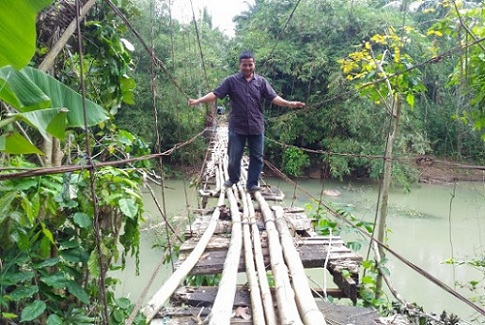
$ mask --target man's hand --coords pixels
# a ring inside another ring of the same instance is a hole
[[[305,103],[297,101],[291,101],[290,104],[289,108],[301,108],[305,107]]]
[[[194,106],[199,104],[199,101],[196,99],[189,99],[188,101],[188,105],[190,106]]]

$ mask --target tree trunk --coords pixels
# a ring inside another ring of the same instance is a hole
[[[384,165],[382,185],[380,200],[379,213],[377,240],[382,243],[384,243],[386,239],[387,219],[388,207],[389,191],[392,178],[392,172],[393,144],[397,134],[399,126],[399,119],[401,108],[401,101],[399,96],[395,95],[394,100],[392,100],[391,107],[392,113],[390,117],[391,119],[391,125],[388,132],[384,157]],[[376,280],[376,298],[381,295],[383,279],[380,271]],[[379,245],[379,252],[381,260],[385,260],[385,249]]]

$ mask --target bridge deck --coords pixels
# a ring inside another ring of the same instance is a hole
[[[314,232],[311,219],[306,216],[304,209],[281,207],[278,202],[284,199],[284,194],[267,186],[252,195],[246,193],[242,184],[226,190],[221,184],[227,176],[225,157],[227,142],[227,128],[219,128],[210,143],[211,157],[206,164],[199,192],[203,200],[203,207],[194,211],[195,221],[186,229],[186,240],[180,248],[176,272],[142,310],[154,324],[326,324],[325,318],[330,324],[376,324],[377,314],[364,308],[337,306],[321,300],[326,295],[338,298],[347,298],[355,303],[358,297],[359,269],[362,258],[347,248],[340,236],[320,236]],[[304,268],[320,268],[322,273],[326,269],[333,279],[333,288],[310,288],[306,275],[302,272]],[[213,275],[217,277],[206,277],[205,282],[195,288],[182,285],[188,275]],[[246,163],[241,170],[245,176]],[[267,201],[275,202],[270,206]]]

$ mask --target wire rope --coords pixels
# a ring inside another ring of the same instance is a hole
[[[101,235],[99,215],[98,199],[96,193],[96,166],[92,158],[90,142],[90,132],[88,126],[88,122],[86,103],[86,93],[83,64],[84,64],[82,37],[80,18],[79,18],[81,7],[80,0],[75,0],[76,16],[76,23],[78,43],[80,84],[81,88],[82,107],[84,123],[84,128],[86,139],[86,155],[89,162],[93,168],[89,169],[91,197],[93,206],[93,213],[94,217],[93,224],[94,234],[96,245],[97,260],[100,268],[99,281],[99,289],[100,297],[103,307],[102,317],[105,324],[109,324],[109,314],[106,293],[105,272],[107,272],[103,259]]]
[[[302,0],[298,0],[292,11],[287,19],[287,20],[282,30],[276,36],[276,40],[268,56],[268,60],[270,59],[277,46],[280,40],[282,32],[284,32],[288,26],[293,16],[301,1]],[[265,62],[262,67],[263,69],[265,66],[268,61],[265,61]]]

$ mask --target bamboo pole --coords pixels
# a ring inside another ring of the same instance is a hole
[[[184,262],[182,264],[153,296],[142,310],[143,314],[147,317],[147,322],[150,322],[157,313],[163,306],[187,275],[197,263],[204,251],[216,228],[220,214],[220,210],[216,208],[213,213],[212,217],[207,228],[194,249]],[[217,204],[219,206],[224,205],[225,192],[221,191]],[[218,177],[223,173],[219,170]]]
[[[288,274],[288,269],[284,262],[281,245],[279,240],[279,236],[275,226],[275,220],[272,212],[267,203],[259,191],[254,194],[260,206],[265,221],[268,237],[269,249],[272,269],[276,286],[275,291],[279,317],[281,325],[296,325],[303,324],[299,315],[298,309],[296,305],[294,292],[291,286]]]
[[[251,230],[252,244],[254,251],[254,258],[256,265],[256,270],[261,292],[261,296],[266,322],[269,325],[275,325],[277,324],[273,298],[269,285],[267,276],[266,267],[264,261],[264,256],[261,245],[260,233],[256,221],[256,215],[252,199],[250,193],[241,193],[242,196],[245,196],[248,208],[249,216],[249,223]],[[241,175],[244,180],[247,181],[247,172],[243,167]],[[248,164],[247,158],[243,156],[243,163]]]
[[[231,187],[225,190],[220,192],[226,193],[230,204],[232,223],[231,239],[224,265],[222,276],[219,286],[218,292],[213,305],[211,313],[209,316],[209,325],[230,325],[233,308],[237,282],[237,277],[242,245],[242,235],[241,218],[236,199]]]
[[[238,184],[238,189],[241,197],[243,208],[243,220],[242,224],[243,232],[244,244],[245,260],[246,272],[249,284],[251,304],[252,321],[254,325],[265,325],[264,312],[261,295],[255,265],[251,237],[249,222],[249,207],[248,198],[242,186]]]
[[[284,217],[284,212],[282,206],[273,206],[272,208],[274,212],[276,221],[276,226],[279,232],[284,256],[289,268],[292,283],[300,313],[301,316],[305,325],[326,325],[325,317],[318,308],[311,292],[307,277],[298,252],[297,251],[294,246],[293,239],[288,229],[288,225]]]
[[[247,194],[248,198],[249,216],[249,220],[251,227],[252,240],[253,240],[254,255],[261,293],[266,320],[268,325],[277,325],[272,295],[269,287],[261,244],[260,234],[255,219],[255,212],[253,204],[249,194]]]

